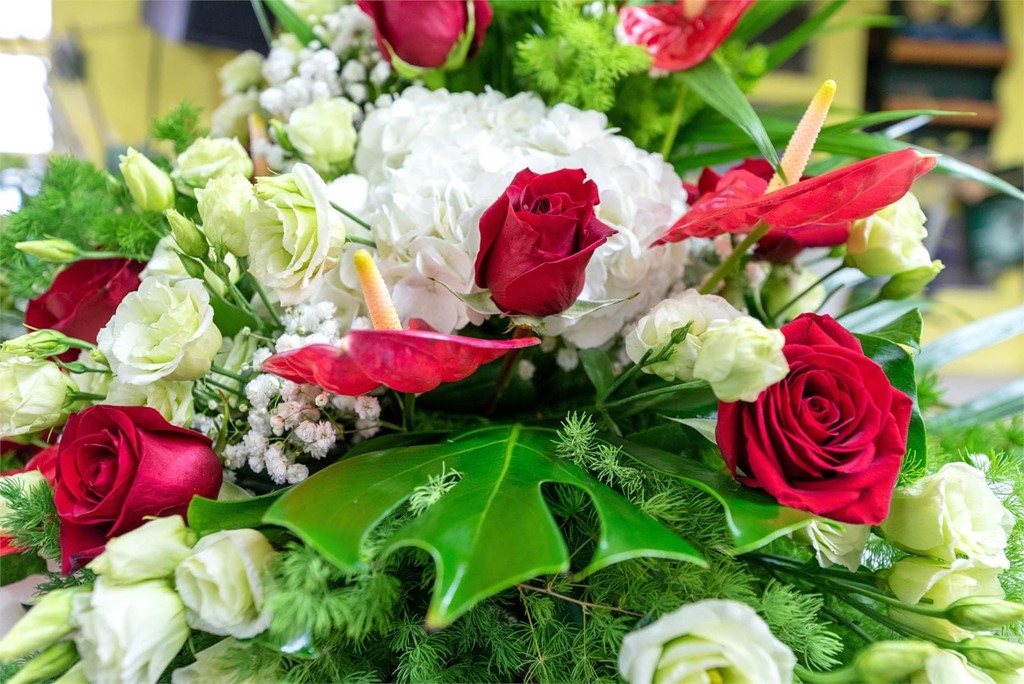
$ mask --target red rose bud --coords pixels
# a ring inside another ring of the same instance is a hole
[[[380,51],[394,66],[393,55],[406,65],[426,69],[461,66],[461,61],[448,62],[453,53],[457,55],[463,41],[471,40],[466,57],[472,57],[482,46],[484,35],[493,17],[493,12],[487,0],[357,0],[357,4],[375,23],[375,37]],[[470,27],[470,12],[472,12],[472,27]],[[473,36],[466,35],[471,28]]]
[[[673,3],[657,3],[640,6],[626,6],[620,10],[620,26],[626,42],[646,48],[652,59],[653,68],[676,71],[688,69],[702,62],[728,37],[744,12],[752,5],[754,0],[681,0]]]
[[[143,263],[121,259],[102,259],[75,262],[59,273],[47,292],[31,300],[26,310],[25,323],[29,329],[49,329],[56,330],[70,337],[96,344],[98,331],[108,322],[125,296],[139,287]],[[61,361],[72,361],[80,351],[73,349],[61,355]]]
[[[781,382],[767,388],[754,402],[720,403],[716,433],[718,446],[729,469],[741,483],[765,490],[781,504],[843,522],[876,525],[886,518],[906,447],[913,400],[893,387],[879,365],[864,355],[858,340],[829,316],[804,314],[782,328],[787,342],[783,349],[791,370]]]
[[[506,314],[542,317],[566,311],[576,300],[584,286],[586,268],[595,250],[617,232],[594,217],[594,206],[600,202],[595,182],[586,179],[582,169],[566,169],[539,175],[525,168],[517,174],[503,195],[485,211],[480,220],[481,245],[475,264],[477,286],[491,289],[491,298]]]
[[[171,425],[156,410],[146,407],[128,407],[97,405],[69,417],[58,449],[57,480],[55,502],[60,520],[62,570],[66,574],[80,568],[102,552],[108,539],[140,527],[148,516],[185,515],[193,495],[215,498],[221,485],[222,473],[220,460],[211,448],[211,440],[199,433]]]

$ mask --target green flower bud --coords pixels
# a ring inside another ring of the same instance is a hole
[[[968,596],[954,602],[946,608],[946,618],[959,626],[972,631],[983,631],[1010,625],[1024,619],[1024,605],[988,596]]]
[[[77,246],[69,241],[61,239],[47,239],[21,242],[15,243],[15,248],[24,253],[35,257],[44,261],[56,263],[71,263],[77,260],[80,252]]]
[[[178,256],[185,272],[192,278],[203,280],[205,277],[205,266],[199,261],[187,255],[182,254]]]
[[[802,313],[816,311],[825,300],[826,294],[825,287],[818,282],[819,276],[811,271],[788,265],[773,264],[769,275],[762,288],[762,298],[765,311],[770,315],[782,321],[792,320]],[[785,305],[806,290],[804,294],[787,306]]]
[[[15,355],[32,357],[38,359],[44,359],[62,354],[70,348],[65,335],[55,330],[45,329],[29,333],[7,341],[0,344],[0,350]]]
[[[857,656],[854,665],[862,680],[871,684],[892,682],[906,680],[909,676],[923,668],[926,660],[938,650],[934,644],[924,641],[879,641],[868,646]]]
[[[66,671],[80,659],[75,646],[72,642],[67,641],[55,644],[42,653],[31,659],[15,676],[8,680],[8,684],[32,684],[50,680]]]
[[[194,222],[173,209],[168,209],[165,214],[171,227],[172,235],[178,246],[184,254],[201,259],[207,256],[209,252],[209,246],[205,238],[196,226]]]
[[[880,295],[883,299],[892,300],[904,299],[918,294],[945,268],[941,260],[935,260],[929,265],[919,267],[893,276],[881,289]]]
[[[1012,673],[1024,667],[1024,645],[1015,643],[995,637],[983,637],[971,638],[958,644],[958,649],[968,660],[972,664],[980,668],[997,672]]]
[[[55,643],[73,630],[70,620],[72,612],[72,598],[81,588],[58,589],[43,595],[39,600],[15,625],[0,641],[0,661],[12,661],[43,649]]]
[[[167,173],[161,169],[144,155],[130,147],[125,155],[120,156],[120,169],[132,198],[145,211],[163,211],[173,206],[175,195],[173,183]]]

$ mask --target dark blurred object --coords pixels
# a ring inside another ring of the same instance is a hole
[[[156,32],[173,42],[188,42],[240,51],[250,49],[266,55],[269,48],[260,29],[259,23],[251,2],[236,0],[143,0],[143,21]]]
[[[973,202],[964,197],[968,254],[973,273],[984,281],[991,282],[1004,270],[1021,267],[1024,251],[1024,203],[1014,197],[987,194],[981,201]],[[1018,188],[1024,183],[1024,171],[1019,167],[998,175]]]

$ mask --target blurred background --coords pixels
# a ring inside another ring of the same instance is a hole
[[[216,70],[242,49],[268,50],[249,0],[0,0],[0,215],[17,209],[51,154],[69,153],[115,170],[118,155],[130,146],[145,148],[149,122],[184,100],[203,108],[206,119],[222,98]],[[975,115],[908,121],[900,137],[959,158],[1021,187],[1024,161],[1024,0],[910,0],[899,2],[860,0],[848,3],[836,17],[838,27],[795,55],[781,70],[765,78],[751,97],[761,106],[802,106],[822,81],[831,77],[840,84],[835,116],[862,110],[926,108],[971,112]],[[914,188],[929,217],[929,250],[947,266],[928,292],[937,304],[927,313],[926,340],[938,338],[971,320],[1024,305],[1024,203],[992,192],[977,184],[932,173]],[[944,368],[943,382],[952,403],[961,403],[1024,376],[1024,338],[1016,338]],[[866,16],[889,14],[893,26],[868,29]],[[785,21],[798,24],[814,6],[798,7]]]

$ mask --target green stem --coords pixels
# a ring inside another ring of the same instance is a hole
[[[770,314],[766,313],[771,321],[775,321],[779,316],[806,295],[825,281],[846,267],[841,263],[839,265],[821,277],[792,297],[782,306],[776,311]]]
[[[208,377],[203,380],[208,384],[230,393],[234,394],[239,397],[246,396],[238,390],[211,378]]]
[[[371,226],[366,221],[332,201],[330,204],[334,209],[365,229],[370,230]],[[351,236],[346,236],[347,241],[359,242],[365,244],[367,244],[360,239],[355,239]]]
[[[859,601],[854,600],[841,594],[834,594],[835,597],[900,635],[920,640],[930,641],[943,648],[954,650],[958,647],[956,643],[936,637],[902,624],[883,614],[871,607]]]
[[[122,253],[111,251],[82,251],[77,256],[77,260],[95,260],[117,258],[123,258]]]
[[[770,229],[768,225],[761,223],[737,245],[727,259],[720,264],[705,283],[698,291],[702,294],[709,294],[715,291],[719,283],[734,271],[750,247],[754,245],[768,233]]]
[[[669,156],[673,152],[676,137],[682,121],[685,105],[687,90],[685,83],[680,83],[675,103],[672,112],[669,127],[665,135],[660,151],[663,159],[668,160]]]
[[[72,401],[82,400],[97,401],[101,401],[106,399],[106,395],[93,393],[79,392],[73,392],[68,394]]]
[[[366,238],[361,237],[348,234],[346,237],[345,241],[348,242],[359,244],[370,247],[376,249],[376,244],[373,240]]]
[[[703,382],[691,382],[652,390],[606,404],[599,408],[609,409],[634,404],[643,400],[691,389],[704,384]]]
[[[402,408],[403,425],[406,431],[413,431],[415,413],[415,405],[416,395],[413,393],[405,393],[403,396]]]
[[[637,374],[653,353],[653,349],[649,349],[644,354],[640,360],[629,368],[618,377],[598,399],[598,405],[603,406],[605,400],[609,397],[629,380]]]
[[[270,315],[275,326],[279,329],[284,329],[284,326],[278,315],[265,290],[255,277],[252,281],[254,289]]]
[[[246,384],[247,380],[244,376],[230,371],[214,364],[212,364],[210,370],[215,373],[233,379],[242,384]]]
[[[512,374],[522,352],[522,348],[517,348],[506,354],[490,400],[483,414],[490,416],[496,412],[499,400],[511,381]],[[533,331],[530,326],[520,325],[515,328],[512,339],[520,339],[529,336]]]

